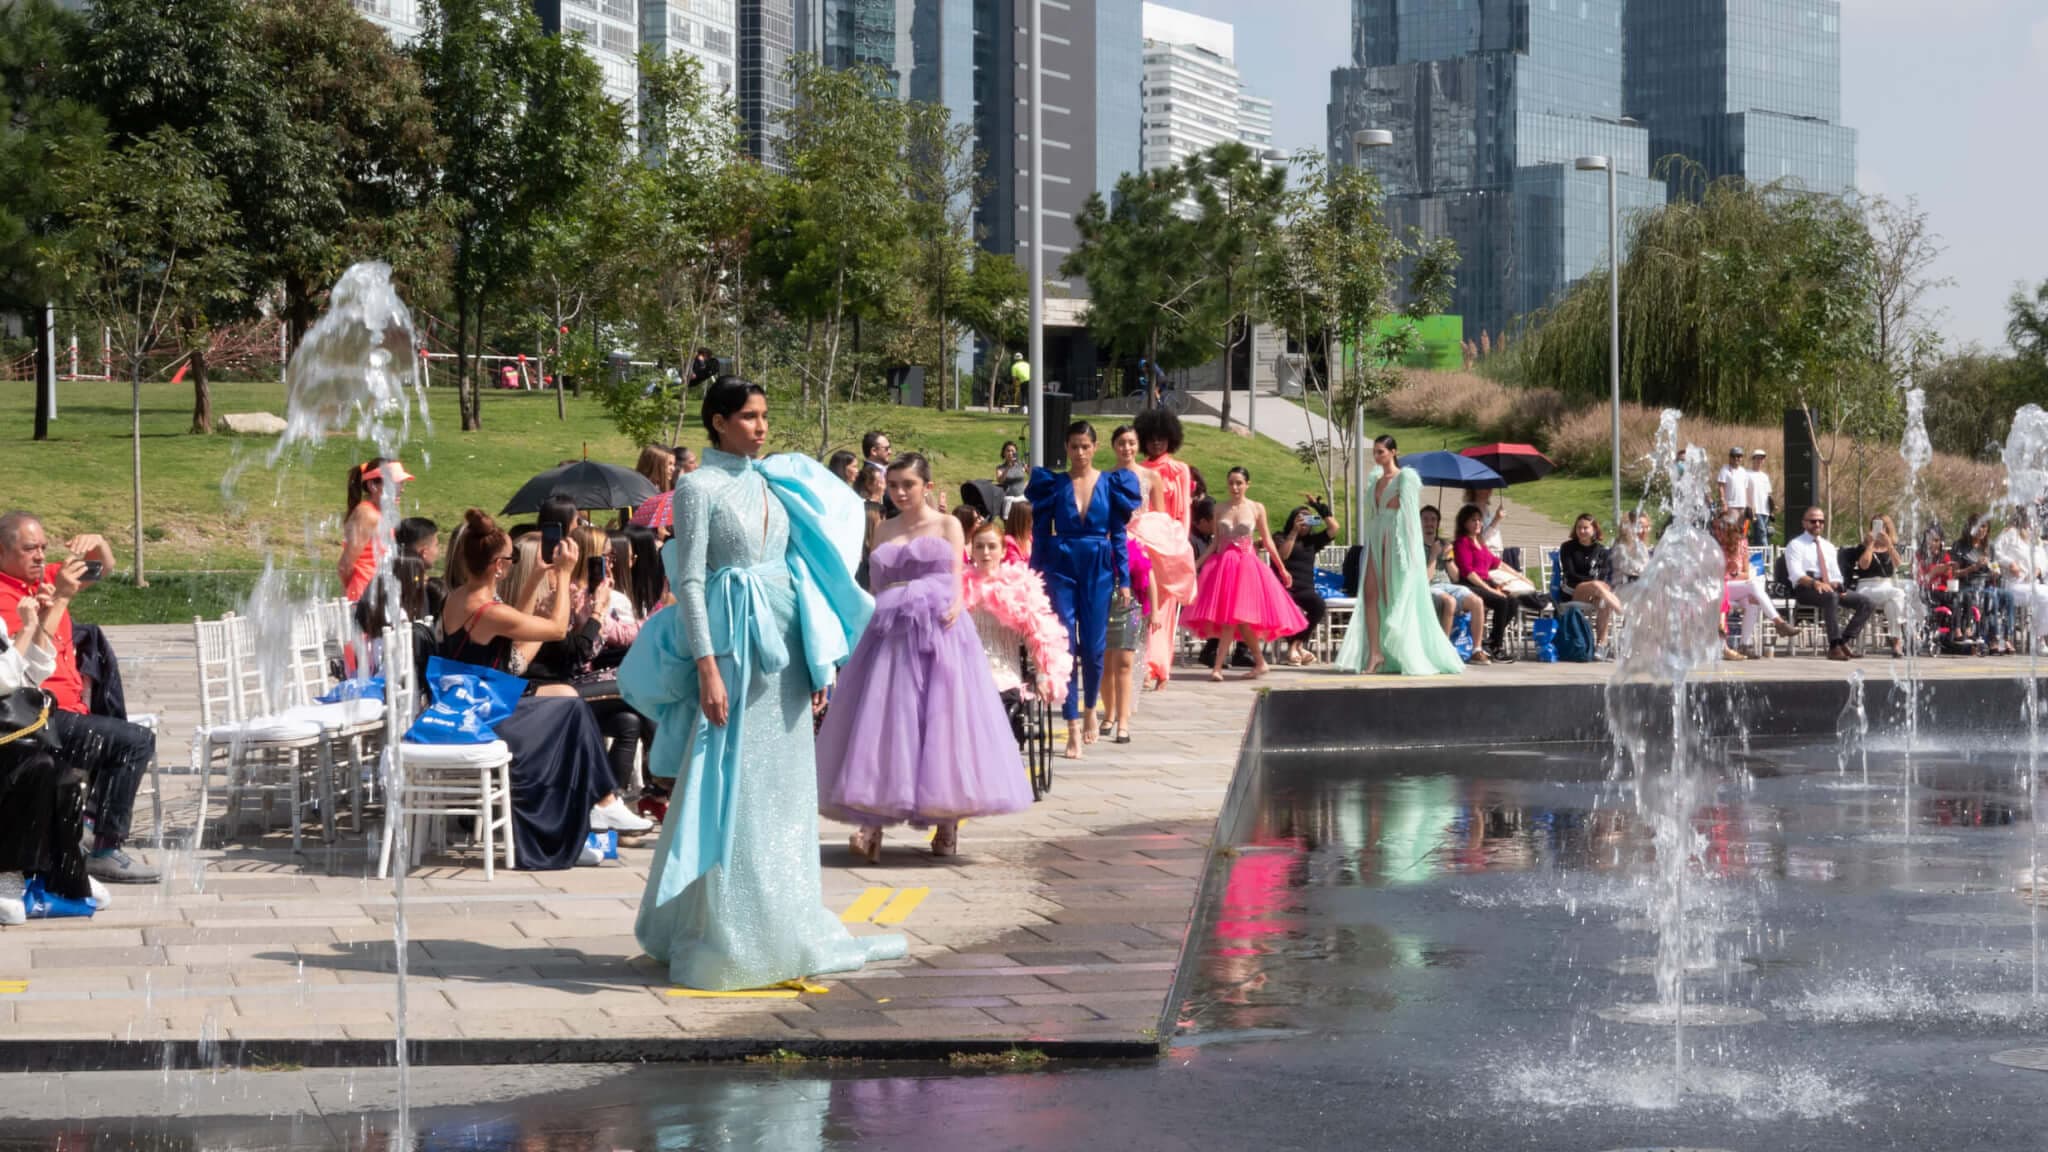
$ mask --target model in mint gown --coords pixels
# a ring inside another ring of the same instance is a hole
[[[903,936],[855,936],[823,905],[811,696],[849,655],[874,606],[852,578],[865,521],[859,496],[815,461],[794,455],[752,460],[711,448],[675,489],[675,538],[663,549],[664,564],[678,603],[649,618],[619,671],[620,690],[627,702],[658,725],[648,762],[655,775],[678,777],[635,926],[637,940],[680,986],[707,990],[750,989],[901,957],[907,946]],[[715,653],[730,705],[726,725],[713,727],[701,712],[696,657]]]
[[[1369,504],[1364,536],[1359,596],[1337,659],[1339,669],[1361,673],[1370,663],[1366,594],[1376,590],[1379,607],[1379,648],[1383,661],[1379,671],[1397,675],[1460,674],[1464,665],[1443,631],[1430,593],[1427,557],[1420,526],[1421,480],[1415,469],[1401,468],[1383,485],[1384,471],[1376,475],[1368,488]]]

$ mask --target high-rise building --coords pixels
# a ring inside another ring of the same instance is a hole
[[[1518,317],[1542,307],[1599,264],[1606,251],[1606,174],[1575,170],[1574,158],[1595,153],[1613,158],[1623,212],[1662,202],[1664,189],[1651,181],[1648,132],[1623,118],[1623,0],[1353,0],[1353,66],[1333,73],[1328,126],[1331,164],[1364,163],[1382,180],[1391,225],[1454,239],[1462,257],[1452,304],[1469,333],[1504,331]],[[1369,128],[1391,131],[1394,145],[1353,154],[1354,134]]]
[[[1757,181],[1791,177],[1808,189],[1838,194],[1854,181],[1854,133],[1839,124],[1839,0],[1353,0],[1352,66],[1333,72],[1328,145],[1331,164],[1352,163],[1354,134],[1367,128],[1392,131],[1395,145],[1356,154],[1383,181],[1391,224],[1455,239],[1463,256],[1453,303],[1470,333],[1505,331],[1518,318],[1545,306],[1606,259],[1606,174],[1575,170],[1575,157],[1598,154],[1614,159],[1623,215],[1665,202],[1669,189],[1653,177],[1655,161],[1677,152],[1701,164],[1707,176],[1740,175]]]
[[[641,27],[640,0],[531,0],[533,10],[548,33],[575,37],[601,69],[605,94],[626,108],[630,119],[637,102],[638,77],[637,56]],[[425,0],[351,0],[356,10],[383,29],[400,45],[408,44],[423,32]]]
[[[796,20],[794,0],[737,0],[738,48],[738,111],[750,154],[770,164],[779,164],[779,144],[787,133],[779,118],[794,105],[789,70],[795,43]]]
[[[1143,3],[1143,96],[1142,164],[1148,170],[1177,166],[1187,158],[1223,142],[1239,140],[1246,97],[1235,60],[1233,25],[1155,3]],[[1266,106],[1267,132],[1270,136],[1270,105]]]
[[[1625,108],[1649,130],[1652,157],[1681,155],[1698,165],[1706,180],[1734,175],[1759,184],[1783,180],[1815,193],[1840,194],[1853,188],[1856,171],[1856,132],[1841,125],[1840,0],[1658,0],[1653,4],[1636,0],[1626,12]],[[1673,172],[1670,177],[1674,193],[1680,192],[1684,173]]]
[[[690,55],[700,63],[703,85],[712,98],[738,99],[737,8],[734,0],[641,0],[642,42],[663,57]]]
[[[1247,88],[1240,87],[1238,107],[1238,139],[1261,154],[1272,146],[1273,120],[1273,105],[1271,100],[1252,95]]]

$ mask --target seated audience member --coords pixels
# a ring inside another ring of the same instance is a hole
[[[1451,543],[1441,535],[1441,512],[1435,505],[1426,505],[1420,511],[1430,591],[1442,626],[1448,637],[1455,632],[1455,616],[1462,611],[1470,615],[1469,630],[1475,640],[1484,632],[1486,620],[1484,604],[1473,590],[1461,581],[1454,564]],[[1474,651],[1473,662],[1489,663],[1483,652]]]
[[[1869,598],[1845,589],[1838,548],[1825,538],[1826,514],[1818,507],[1809,507],[1802,516],[1803,533],[1787,542],[1783,555],[1795,601],[1820,610],[1829,648],[1828,659],[1842,661],[1856,658],[1852,647],[1874,608]],[[1840,609],[1847,607],[1853,613],[1846,627],[1840,622]]]
[[[106,892],[88,875],[83,838],[87,773],[59,756],[46,737],[25,727],[0,731],[0,736],[15,737],[0,747],[0,875],[17,883],[39,876],[49,892],[62,897],[107,902]],[[0,627],[0,698],[38,686],[57,670],[57,647],[53,627],[65,617],[70,601],[81,588],[76,577],[83,564],[73,561],[18,604],[20,632],[12,643]],[[0,895],[0,924],[21,924],[28,914],[18,888],[10,884]]]
[[[1899,554],[1895,545],[1895,529],[1889,516],[1879,516],[1864,532],[1861,544],[1842,549],[1838,556],[1839,565],[1845,576],[1845,586],[1869,600],[1877,611],[1882,612],[1895,634],[1890,643],[1890,652],[1894,657],[1902,655],[1902,637],[1905,626],[1906,586],[1898,577]]]
[[[852,486],[856,470],[860,465],[860,458],[850,450],[841,449],[832,453],[826,464],[827,470]]]
[[[528,696],[496,727],[496,734],[512,751],[513,814],[518,866],[526,870],[565,869],[583,860],[589,830],[644,831],[651,823],[631,812],[619,797],[595,718],[580,696]],[[438,654],[445,659],[509,672],[514,644],[559,641],[569,633],[573,603],[567,585],[582,556],[574,538],[564,539],[544,575],[557,590],[546,618],[520,610],[502,601],[497,584],[513,561],[511,539],[479,508],[467,511],[462,539],[471,582],[450,591],[447,612],[439,626]]]
[[[1755,651],[1759,619],[1768,621],[1780,636],[1796,635],[1796,628],[1783,618],[1768,593],[1764,578],[1756,572],[1751,560],[1751,549],[1741,525],[1724,517],[1716,517],[1712,531],[1723,552],[1723,628],[1725,636],[1727,612],[1739,608],[1742,612],[1742,652]]]
[[[574,534],[578,557],[566,582],[572,605],[569,633],[561,640],[542,643],[528,664],[526,676],[537,695],[583,696],[609,743],[609,757],[615,779],[621,783],[633,780],[647,722],[624,702],[617,689],[616,667],[638,635],[639,625],[630,598],[619,594],[609,559],[613,551],[605,531],[586,525]],[[536,614],[552,617],[555,599],[563,593],[559,581],[536,597]],[[620,830],[642,831],[644,827]]]
[[[699,467],[701,460],[694,449],[685,445],[674,445],[670,450],[675,463],[675,469],[673,480],[679,480],[681,476],[694,472]]]
[[[1982,512],[1971,517],[1962,536],[1945,556],[1947,572],[1922,574],[1929,579],[1945,577],[1956,627],[1973,647],[1997,656],[2013,653],[2014,599],[2002,583],[1990,539],[1991,516]],[[1932,549],[1923,547],[1922,556],[1940,557],[1938,534],[1934,536]]]
[[[1993,549],[2001,583],[2010,595],[2016,608],[2026,610],[2030,624],[2030,642],[2038,648],[2046,646],[2043,639],[2048,637],[2048,551],[2039,538],[2031,509],[2022,508],[2016,511],[2009,526],[1999,535]]]
[[[1618,529],[1618,538],[1611,550],[1610,565],[1616,587],[1624,586],[1642,577],[1650,561],[1652,526],[1648,513],[1639,510],[1624,513]]]
[[[1028,500],[1009,500],[1005,517],[1004,562],[1029,564],[1032,547],[1033,512]]]
[[[1327,604],[1316,588],[1316,561],[1321,551],[1333,543],[1335,526],[1329,508],[1319,500],[1290,510],[1284,530],[1274,537],[1274,545],[1285,564],[1290,577],[1288,593],[1307,621],[1305,629],[1290,638],[1289,664],[1305,665],[1315,662],[1308,643],[1327,614]]]
[[[643,622],[671,600],[658,545],[652,530],[641,526],[629,525],[614,541],[615,556],[622,548],[629,556],[624,569],[630,573],[630,579],[619,582],[628,592],[636,617]]]
[[[64,751],[66,761],[88,772],[87,818],[92,827],[92,850],[86,866],[91,877],[113,883],[155,883],[160,873],[124,850],[137,789],[154,751],[155,735],[144,728],[111,717],[90,715],[73,639],[73,620],[68,608],[44,625],[54,638],[54,667],[41,684],[56,704],[49,721],[51,733]],[[115,554],[104,539],[91,534],[74,537],[62,546],[71,556],[64,564],[48,563],[44,525],[34,514],[18,511],[0,515],[0,628],[12,636],[21,630],[21,602],[33,601],[42,588],[86,583],[89,561],[105,573],[115,567]]]
[[[437,523],[429,519],[414,517],[401,521],[395,537],[401,557],[412,556],[420,562],[420,582],[428,617],[437,617],[446,594],[446,584],[441,578],[431,574],[442,556]],[[394,574],[399,570],[394,562]]]
[[[1472,503],[1461,508],[1456,520],[1453,556],[1463,582],[1483,603],[1490,620],[1483,654],[1492,662],[1510,662],[1516,658],[1504,646],[1505,629],[1519,609],[1541,612],[1545,605],[1543,597],[1534,591],[1509,591],[1515,584],[1514,575],[1485,544],[1483,538],[1484,522],[1482,510]],[[1480,663],[1476,654],[1473,662]]]
[[[1598,520],[1590,514],[1581,514],[1574,523],[1571,538],[1559,545],[1558,560],[1561,587],[1571,601],[1596,607],[1595,645],[1603,649],[1607,646],[1613,619],[1621,610],[1620,601],[1613,591],[1614,577],[1609,546],[1605,544]]]

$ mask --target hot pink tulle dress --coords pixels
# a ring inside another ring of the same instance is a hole
[[[1297,634],[1307,627],[1306,619],[1266,562],[1261,561],[1252,547],[1253,526],[1232,524],[1218,519],[1215,547],[1200,568],[1195,599],[1181,616],[1181,625],[1204,639],[1230,635],[1236,628],[1247,628],[1260,642]]]
[[[874,615],[840,675],[816,742],[820,813],[844,823],[874,825],[908,822],[918,826],[1026,810],[1033,804],[1029,779],[970,614],[964,609],[948,626],[942,616],[954,599],[954,547],[940,536],[888,541],[869,554],[870,573],[876,599]]]

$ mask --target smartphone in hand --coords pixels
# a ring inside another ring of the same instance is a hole
[[[560,544],[564,538],[564,528],[560,523],[550,522],[541,525],[542,542],[541,547],[541,559],[544,564],[553,564]]]
[[[84,571],[80,578],[81,584],[89,585],[97,582],[104,576],[104,563],[98,560],[85,560],[84,565]]]
[[[600,555],[591,559],[589,566],[589,584],[593,590],[602,584],[606,578],[607,562],[604,556]]]

